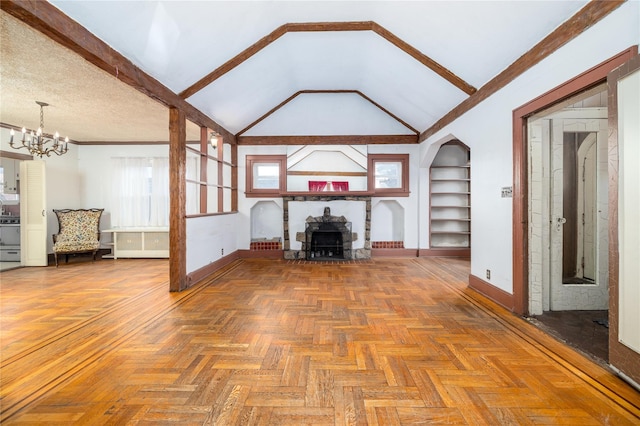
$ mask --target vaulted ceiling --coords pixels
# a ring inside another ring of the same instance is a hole
[[[392,135],[403,137],[395,140],[418,142],[418,136],[474,95],[586,5],[587,1],[166,1],[75,1],[51,0],[52,4],[154,79],[230,133],[258,140],[263,136]],[[168,141],[168,115],[166,106],[120,82],[118,66],[98,68],[3,11],[2,17],[0,121],[8,124],[33,126],[38,117],[36,99],[52,104],[46,109],[47,127],[55,127],[78,141]],[[197,126],[189,126],[190,137],[197,137]]]

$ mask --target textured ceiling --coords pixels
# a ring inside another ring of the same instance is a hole
[[[97,68],[79,56],[5,13],[0,12],[0,114],[0,122],[14,126],[35,129],[39,127],[40,113],[36,100],[50,104],[44,110],[45,132],[51,134],[57,131],[75,141],[126,141],[143,142],[168,141],[169,134],[168,127],[169,113],[166,107]],[[189,127],[189,139],[199,140],[199,129],[192,123]]]
[[[53,1],[54,5],[174,92],[178,94],[286,23],[373,22],[478,89],[588,3],[584,1],[350,1],[289,1]],[[246,135],[343,134],[408,134],[425,130],[469,95],[373,31],[307,31],[284,34],[186,100],[231,132],[237,134],[299,91],[358,91],[378,106],[361,97],[325,93],[297,98],[247,131]],[[168,140],[168,110],[87,63],[32,30],[14,24],[14,19],[2,13],[2,93],[1,122],[13,124],[37,125],[38,111],[35,99],[53,104],[46,110],[46,128],[52,132],[54,127],[78,141]],[[337,110],[352,120],[330,120]],[[197,128],[191,125],[189,138],[197,136]],[[291,107],[294,102],[305,107],[302,112]]]

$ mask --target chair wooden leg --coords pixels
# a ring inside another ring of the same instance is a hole
[[[58,267],[58,256],[56,252],[54,252],[55,266]]]

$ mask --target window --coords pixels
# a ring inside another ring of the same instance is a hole
[[[275,197],[280,196],[281,192],[286,192],[286,156],[274,155],[258,155],[252,156],[250,155],[246,157],[246,193],[247,197]]]
[[[112,192],[113,206],[111,217],[111,224],[115,227],[156,226],[169,226],[169,163],[166,157],[151,158],[135,157],[126,158],[112,158],[113,180]]]
[[[279,189],[279,177],[280,173],[279,168],[279,163],[253,163],[253,188],[258,189]]]
[[[368,158],[369,180],[368,189],[376,195],[393,196],[409,196],[409,173],[408,162],[409,158],[408,154],[370,154]]]

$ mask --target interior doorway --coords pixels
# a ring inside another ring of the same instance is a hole
[[[560,335],[567,333],[566,340],[577,339],[581,345],[600,347],[607,342],[607,333],[601,333],[607,327],[608,295],[608,200],[607,93],[605,85],[601,85],[555,105],[528,118],[527,123],[529,150],[529,189],[528,193],[529,211],[529,312],[544,322],[546,315],[555,320],[547,323]],[[601,336],[590,343],[589,336]],[[557,314],[569,311],[575,312],[570,315]],[[577,330],[586,336],[577,336]],[[582,347],[587,353],[590,347]],[[572,321],[580,321],[579,326]]]
[[[538,315],[537,309],[542,310],[542,295],[535,294],[543,289],[530,284],[541,281],[541,268],[549,264],[543,263],[541,246],[530,248],[532,227],[530,220],[530,193],[534,196],[541,188],[540,184],[530,182],[532,172],[529,166],[531,153],[529,147],[527,121],[531,116],[564,100],[603,83],[607,83],[608,113],[608,147],[610,199],[607,208],[609,215],[609,239],[610,243],[608,271],[610,278],[607,290],[610,295],[608,307],[609,337],[607,352],[609,364],[620,371],[621,377],[640,383],[640,352],[624,344],[621,330],[637,331],[637,321],[630,320],[620,312],[621,303],[628,303],[629,308],[626,312],[640,313],[633,304],[635,299],[622,295],[620,266],[621,258],[620,240],[626,236],[625,227],[620,225],[619,168],[621,163],[628,160],[630,165],[627,169],[638,170],[638,157],[618,156],[627,134],[637,131],[638,122],[632,118],[637,117],[637,91],[631,89],[619,90],[630,76],[639,75],[640,57],[636,46],[632,46],[571,79],[566,81],[517,108],[513,112],[513,153],[514,175],[513,202],[513,312],[523,315]],[[633,290],[639,274],[633,273],[625,282]],[[619,100],[618,92],[629,95],[629,106]],[[632,264],[637,266],[637,256],[633,256]],[[630,209],[632,219],[638,209]],[[624,254],[636,255],[632,249]],[[626,140],[638,141],[629,135]],[[542,266],[531,269],[531,264]],[[632,187],[637,195],[637,185]],[[619,112],[622,104],[624,115]],[[620,136],[621,131],[625,132],[625,136]]]

